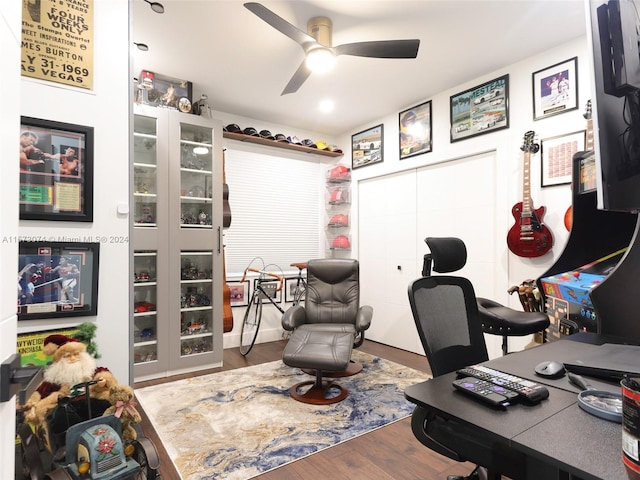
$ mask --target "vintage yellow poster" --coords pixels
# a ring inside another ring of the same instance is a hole
[[[67,329],[63,329],[39,332],[26,333],[18,335],[16,352],[21,355],[21,366],[46,366],[52,361],[52,357],[45,355],[43,351],[45,338],[52,334],[60,334],[72,337],[78,332],[78,328],[71,328]]]
[[[23,4],[21,49],[22,53],[21,75],[91,90],[93,89],[93,70],[94,0],[22,0]]]

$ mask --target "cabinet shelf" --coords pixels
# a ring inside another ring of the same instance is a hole
[[[344,153],[323,150],[319,150],[316,148],[282,142],[254,136],[237,133],[227,132],[223,132],[223,137],[226,138],[251,143],[290,150],[299,152],[331,157],[341,157]]]
[[[150,340],[148,341],[134,342],[134,347],[139,347],[146,346],[155,345],[157,344],[157,340]]]

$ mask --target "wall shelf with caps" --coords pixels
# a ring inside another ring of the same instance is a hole
[[[339,157],[343,156],[343,152],[336,152],[325,150],[320,150],[316,148],[293,144],[252,135],[248,135],[241,133],[225,132],[222,133],[224,138],[262,145],[279,148],[305,153],[329,157]]]

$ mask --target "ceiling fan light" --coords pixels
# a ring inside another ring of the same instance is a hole
[[[336,61],[335,56],[331,50],[323,48],[318,48],[313,50],[312,50],[307,54],[306,63],[307,68],[315,73],[322,73],[330,71],[334,66]]]

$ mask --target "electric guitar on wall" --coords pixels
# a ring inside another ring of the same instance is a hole
[[[509,250],[516,255],[522,257],[538,257],[547,253],[553,245],[553,235],[546,225],[541,222],[546,210],[544,206],[534,209],[530,191],[530,159],[531,153],[537,153],[540,147],[534,140],[534,132],[529,131],[525,133],[521,149],[524,153],[523,182],[523,201],[513,205],[512,212],[515,219],[515,223],[508,232],[507,241]]]
[[[578,152],[577,155],[581,155],[585,158],[589,155],[593,153],[594,147],[593,125],[592,116],[592,109],[591,100],[588,100],[583,116],[587,121],[585,144],[585,152]],[[565,211],[564,222],[565,228],[569,231],[571,231],[573,217],[572,206],[569,206],[566,212]]]

